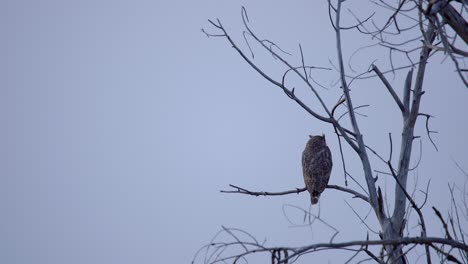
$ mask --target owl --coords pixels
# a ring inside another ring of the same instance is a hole
[[[325,189],[328,183],[333,165],[332,158],[330,150],[326,144],[325,135],[320,136],[308,136],[310,137],[302,154],[302,164],[304,181],[311,198],[311,203],[315,204],[318,202],[320,195]]]

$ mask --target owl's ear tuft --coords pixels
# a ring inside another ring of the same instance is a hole
[[[309,135],[309,138],[313,138],[313,136],[311,135]]]

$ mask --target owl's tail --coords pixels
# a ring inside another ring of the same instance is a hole
[[[311,196],[311,202],[313,205],[318,203],[318,202],[320,195],[315,195],[317,196]]]

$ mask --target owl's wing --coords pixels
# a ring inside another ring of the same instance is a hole
[[[323,171],[324,174],[328,174],[328,178],[332,168],[333,164],[332,159],[331,152],[329,148],[327,147],[325,147],[323,151],[322,157],[323,165],[322,163],[323,169],[322,167]]]
[[[312,164],[311,169],[313,169],[312,174],[317,175],[322,175],[326,174],[330,172],[333,166],[332,161],[331,153],[328,147],[324,147],[324,148],[317,152],[312,159]]]
[[[304,181],[309,193],[313,193],[315,189],[315,178],[313,174],[313,156],[311,152],[306,150],[305,149],[303,153],[302,156],[302,167],[303,171]]]
[[[329,180],[333,164],[332,159],[331,153],[328,147],[325,147],[318,152],[317,152],[314,158],[310,167],[312,171],[310,172],[312,176],[315,180],[315,190],[319,193],[323,192],[327,185]]]

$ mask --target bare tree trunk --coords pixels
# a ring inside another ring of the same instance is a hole
[[[383,239],[397,239],[403,237],[402,233],[404,228],[405,220],[407,196],[405,194],[410,161],[411,161],[412,145],[414,138],[414,129],[419,113],[419,108],[421,99],[424,92],[422,89],[426,66],[431,50],[431,48],[424,44],[420,54],[420,58],[413,95],[413,101],[409,114],[404,115],[404,122],[403,127],[399,161],[399,165],[397,173],[397,181],[400,183],[395,185],[395,205],[393,214],[389,220],[383,228]],[[390,255],[392,263],[405,263],[403,257],[403,253],[401,249],[396,250],[390,249],[386,249],[390,251]],[[431,22],[425,34],[426,38],[427,44],[431,44],[436,36],[435,28]],[[430,263],[430,259],[428,255],[428,263]],[[410,87],[405,87],[405,89],[410,89]]]

